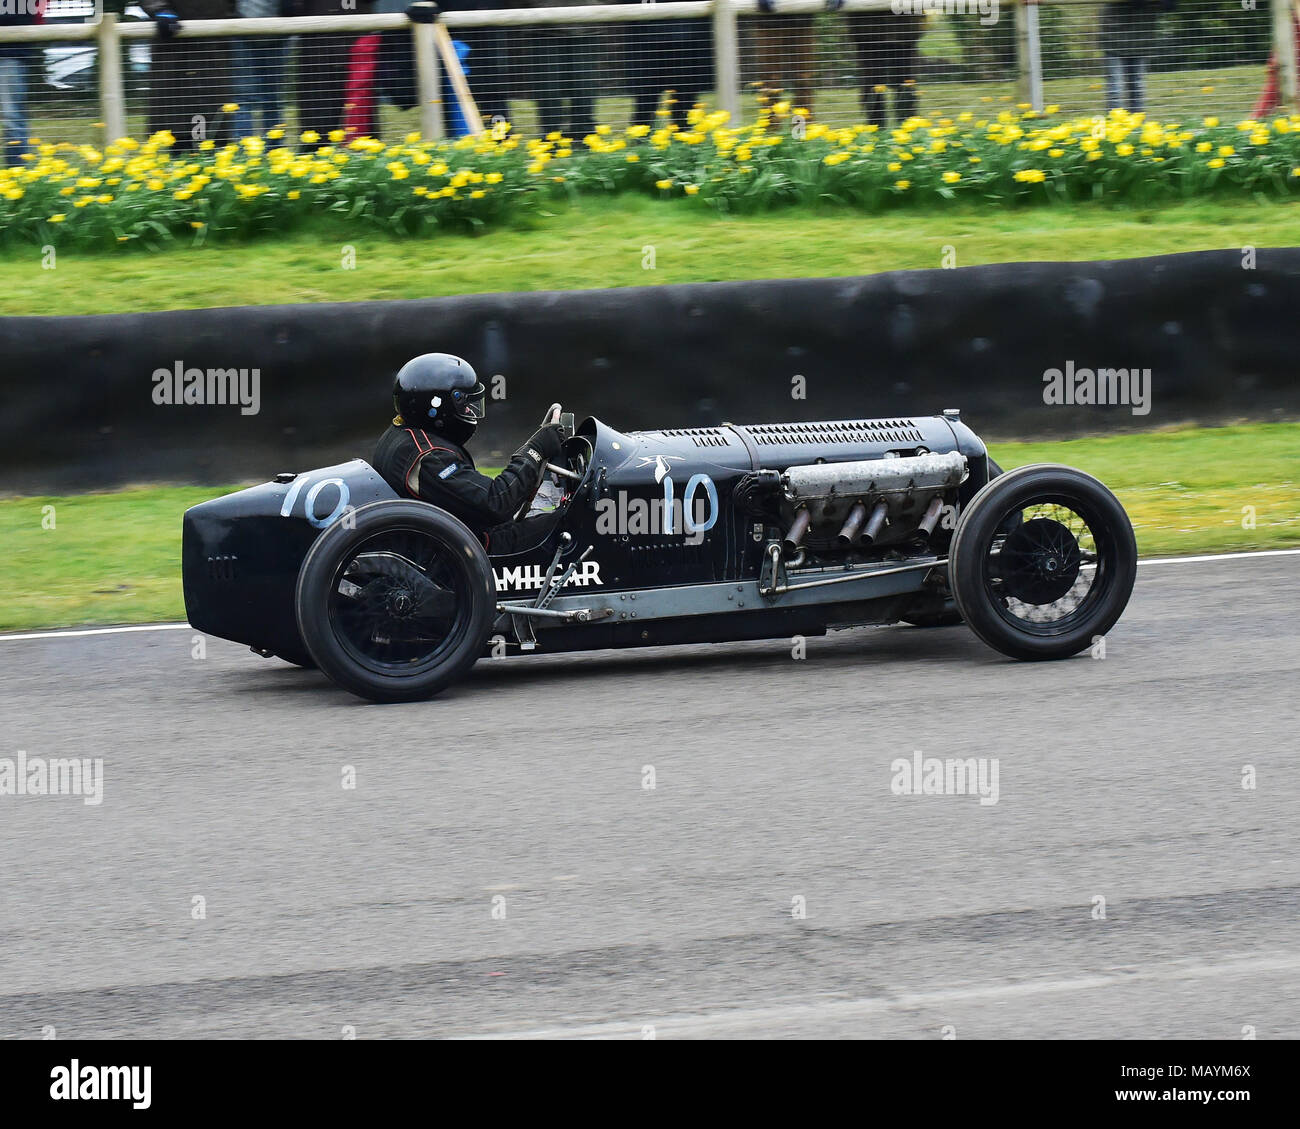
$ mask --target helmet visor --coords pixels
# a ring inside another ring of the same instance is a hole
[[[477,423],[485,417],[485,387],[481,381],[469,389],[457,389],[452,393],[455,406],[454,413],[457,417],[467,422]]]

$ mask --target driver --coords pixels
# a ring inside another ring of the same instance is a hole
[[[532,498],[541,481],[546,463],[560,457],[564,435],[557,406],[550,411],[539,430],[519,448],[496,479],[479,473],[465,447],[485,413],[485,389],[466,360],[444,353],[429,353],[408,361],[395,376],[393,400],[397,415],[377,443],[373,466],[400,496],[417,498],[441,507],[465,523],[481,538],[490,555],[499,556],[525,551],[544,540],[558,520],[559,510],[518,521],[513,520]]]

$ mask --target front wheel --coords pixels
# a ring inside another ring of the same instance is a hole
[[[405,500],[373,502],[330,526],[313,544],[301,566],[296,589],[296,613],[302,638],[313,660],[334,682],[360,696],[379,702],[413,701],[433,696],[464,675],[482,652],[494,618],[496,597],[491,567],[482,545],[466,526],[446,512],[426,503]]]
[[[1065,658],[1085,649],[1111,629],[1127,605],[1136,576],[1137,551],[1132,526],[1121,504],[1101,482],[1079,470],[1054,464],[1036,464],[1000,475],[979,492],[961,516],[949,552],[949,582],[958,610],[971,629],[990,646],[1014,658],[1028,660]]]

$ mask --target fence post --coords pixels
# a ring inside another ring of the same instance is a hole
[[[1015,8],[1016,70],[1017,75],[1015,95],[1017,103],[1029,103],[1035,111],[1043,111],[1041,48],[1038,0],[1016,0]]]
[[[1272,36],[1274,55],[1278,65],[1279,93],[1282,106],[1294,111],[1297,101],[1297,72],[1295,30],[1291,0],[1274,0],[1271,5],[1272,21]]]
[[[98,50],[99,94],[104,131],[105,145],[127,136],[127,132],[122,64],[121,39],[118,30],[118,14],[104,10],[96,34]]]
[[[738,35],[738,15],[730,0],[714,0],[712,17],[715,61],[715,90],[718,108],[729,113],[733,124],[739,124],[740,112]]]
[[[433,22],[412,22],[412,29],[421,117],[421,134],[427,140],[442,140],[445,134],[441,69],[437,54]]]

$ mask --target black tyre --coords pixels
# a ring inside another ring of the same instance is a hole
[[[462,522],[436,507],[417,501],[380,501],[356,510],[351,521],[337,521],[316,540],[303,562],[297,582],[296,611],[300,632],[313,660],[334,682],[357,695],[379,702],[411,701],[432,697],[464,675],[482,652],[495,616],[495,589],[490,564],[481,543]]]
[[[1137,552],[1132,526],[1122,506],[1110,491],[1092,476],[1064,465],[1041,464],[1022,467],[999,476],[976,495],[959,520],[950,549],[949,582],[958,610],[971,629],[990,646],[1012,657],[1027,660],[1057,659],[1075,655],[1111,629],[1126,607],[1136,576]]]

